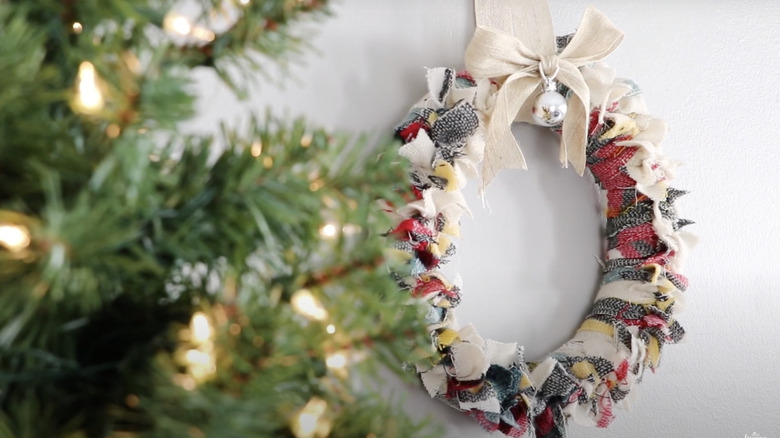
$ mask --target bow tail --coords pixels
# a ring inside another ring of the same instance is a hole
[[[586,167],[586,149],[588,140],[587,133],[587,122],[589,119],[589,114],[585,109],[585,105],[578,103],[569,107],[567,116],[563,123],[560,153],[560,159],[565,168],[569,162],[580,176],[582,176]]]
[[[486,188],[498,173],[502,170],[512,168],[516,168],[527,169],[526,162],[519,145],[512,134],[511,127],[511,120],[507,121],[506,113],[502,112],[499,114],[494,113],[490,120],[491,125],[493,123],[506,128],[500,129],[489,129],[486,138],[486,144],[492,147],[485,147],[485,150],[481,173],[482,189]]]
[[[481,175],[481,187],[483,191],[501,170],[514,168],[527,169],[526,162],[520,147],[513,134],[511,128],[513,121],[521,106],[535,90],[538,84],[536,79],[527,77],[509,78],[499,90],[486,129],[486,145]]]
[[[569,162],[581,177],[586,167],[586,150],[588,139],[588,132],[590,116],[590,91],[584,79],[576,66],[562,59],[559,63],[560,69],[558,77],[561,82],[570,88],[571,94],[569,101],[567,113],[562,126],[561,147],[560,159],[565,168]]]

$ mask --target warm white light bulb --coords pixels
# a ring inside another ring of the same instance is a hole
[[[193,315],[190,325],[193,341],[197,343],[203,343],[209,340],[212,334],[212,329],[207,316],[203,312],[198,312]]]
[[[19,225],[2,224],[0,227],[0,245],[4,246],[9,250],[13,252],[19,251],[27,247],[30,243],[30,237],[27,228]]]
[[[302,412],[299,416],[298,420],[300,427],[298,437],[313,437],[316,429],[317,420],[319,419],[319,415],[314,413],[310,413]]]
[[[323,437],[327,436],[331,429],[332,425],[324,416],[326,412],[328,405],[326,401],[320,398],[314,397],[309,401],[293,420],[292,428],[296,438],[308,438]]]
[[[216,34],[212,31],[203,27],[194,25],[187,17],[173,13],[166,15],[164,22],[164,28],[170,32],[183,36],[195,38],[202,41],[209,42],[213,41],[216,37]]]
[[[174,383],[188,391],[192,391],[197,387],[197,382],[190,375],[184,374],[175,374],[172,379]]]
[[[303,135],[300,141],[301,146],[305,148],[309,147],[310,146],[313,139],[313,135],[308,133]]]
[[[294,294],[291,300],[291,303],[295,311],[311,319],[318,320],[324,320],[328,315],[326,310],[322,306],[320,302],[306,289],[301,289]]]
[[[181,35],[189,35],[192,30],[192,26],[187,18],[183,16],[171,14],[165,18],[164,22],[164,26],[167,30],[175,32]]]
[[[197,365],[208,365],[211,363],[211,359],[209,355],[201,351],[195,349],[191,349],[186,352],[185,356],[187,360],[190,364]]]
[[[97,83],[97,74],[94,65],[89,62],[85,61],[80,64],[77,79],[78,98],[80,106],[87,111],[95,111],[101,109],[104,104],[103,97]]]
[[[192,36],[203,41],[209,42],[213,41],[216,37],[215,33],[208,29],[201,27],[192,27]]]
[[[347,355],[343,352],[338,352],[327,356],[326,361],[326,365],[330,368],[341,370],[345,369],[348,363],[348,359]]]
[[[262,142],[258,140],[258,141],[254,142],[251,146],[250,152],[252,156],[257,157],[258,157],[262,154],[263,146]]]
[[[196,349],[191,349],[185,352],[184,357],[187,363],[187,370],[189,375],[197,382],[203,382],[212,376],[216,371],[216,363],[215,358],[212,354]]]
[[[337,234],[338,233],[338,229],[337,225],[332,223],[327,223],[329,224],[326,224],[320,228],[320,233],[321,237],[331,239],[329,238],[334,238]]]

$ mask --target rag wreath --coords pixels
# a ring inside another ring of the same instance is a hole
[[[453,256],[461,215],[469,211],[462,191],[468,179],[476,178],[481,163],[484,189],[488,156],[501,167],[524,167],[524,162],[505,163],[507,154],[518,155],[519,151],[502,151],[504,144],[490,144],[503,136],[512,121],[497,115],[500,106],[507,106],[506,89],[513,79],[511,74],[475,77],[474,71],[485,72],[484,61],[469,55],[480,44],[496,44],[495,40],[476,41],[476,35],[467,52],[467,72],[441,68],[428,69],[428,94],[413,107],[395,134],[404,142],[398,153],[408,161],[411,189],[407,205],[385,207],[396,219],[396,226],[388,232],[394,250],[406,260],[407,271],[393,273],[401,288],[430,306],[427,318],[436,355],[416,368],[426,392],[474,418],[486,429],[517,438],[532,430],[540,438],[565,438],[567,417],[582,425],[606,427],[613,418],[613,405],[625,399],[647,369],[656,370],[663,345],[680,342],[685,332],[673,315],[688,284],[681,271],[686,256],[696,239],[680,228],[692,222],[678,217],[675,202],[687,192],[670,187],[677,163],[663,156],[660,145],[666,131],[663,121],[648,114],[639,89],[632,81],[616,78],[614,71],[601,62],[574,65],[581,81],[576,97],[564,77],[556,89],[569,100],[582,99],[583,120],[569,122],[572,115],[551,130],[562,134],[562,158],[576,165],[578,152],[604,197],[606,249],[602,283],[592,309],[572,339],[539,362],[525,362],[522,346],[482,338],[472,325],[459,326],[455,313],[462,289],[440,273],[439,266]],[[580,50],[576,36],[553,38],[556,57]],[[582,122],[582,147],[566,142],[566,129],[577,129],[577,122]],[[597,11],[589,8],[579,34],[593,17],[611,26]],[[526,68],[527,77],[538,78],[541,65]],[[505,0],[477,0],[478,24],[480,7]],[[522,108],[526,102],[507,102],[511,108]],[[480,25],[478,32],[494,31]],[[537,78],[532,91],[539,91]]]

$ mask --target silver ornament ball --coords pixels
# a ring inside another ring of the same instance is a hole
[[[534,122],[540,125],[549,127],[559,125],[563,120],[567,111],[567,107],[566,98],[556,91],[551,91],[547,90],[540,94],[536,99],[532,108],[532,118]]]

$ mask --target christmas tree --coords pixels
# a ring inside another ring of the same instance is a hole
[[[306,43],[295,31],[297,22],[327,15],[325,0],[199,0],[180,10],[172,0],[15,0],[0,2],[0,324],[0,438],[65,437],[335,437],[428,436],[429,426],[411,421],[372,384],[383,365],[396,370],[414,352],[425,353],[424,319],[391,279],[380,233],[390,228],[376,200],[398,201],[397,183],[405,179],[392,154],[378,154],[359,141],[266,114],[239,128],[226,127],[208,135],[178,132],[179,124],[193,115],[198,89],[190,84],[192,68],[211,68],[240,95],[249,77],[259,77],[267,60],[283,61]]]

